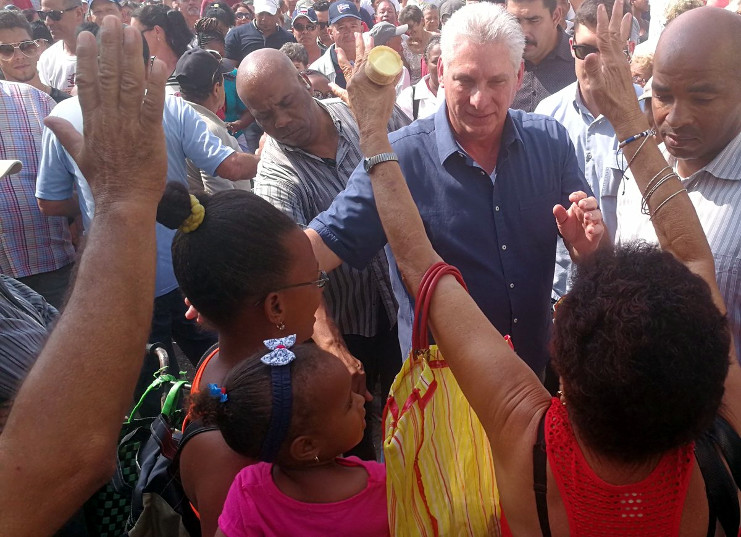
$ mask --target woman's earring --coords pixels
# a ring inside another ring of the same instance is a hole
[[[280,323],[276,325],[276,328],[281,331],[285,330],[285,324],[281,321]]]

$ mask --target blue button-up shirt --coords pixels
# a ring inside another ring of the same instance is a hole
[[[553,119],[510,110],[505,124],[497,165],[490,176],[456,142],[447,117],[447,107],[442,105],[437,113],[389,135],[393,147],[432,244],[445,261],[459,268],[475,301],[500,332],[511,335],[516,350],[535,372],[542,373],[547,359],[547,342],[550,324],[550,293],[554,266],[557,229],[551,210],[556,203],[567,204],[569,193],[579,190],[589,191],[576,160],[573,146],[565,129]],[[377,213],[369,176],[360,165],[352,175],[346,189],[337,197],[331,207],[313,220],[311,226],[340,258],[356,267],[363,267],[387,241]],[[414,304],[404,287],[392,254],[388,251],[393,288],[399,304],[399,338],[404,355],[410,351]]]

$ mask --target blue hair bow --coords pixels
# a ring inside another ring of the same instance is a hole
[[[211,383],[207,385],[211,396],[219,398],[219,402],[223,403],[227,401],[228,397],[226,391],[224,387],[219,387],[216,383]]]

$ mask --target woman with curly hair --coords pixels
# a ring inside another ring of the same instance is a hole
[[[561,396],[552,398],[531,369],[515,353],[455,278],[444,272],[432,294],[428,318],[436,342],[487,433],[492,447],[506,534],[570,536],[674,536],[737,535],[739,530],[739,501],[736,480],[740,482],[741,376],[708,241],[685,188],[661,154],[636,99],[621,36],[622,2],[616,2],[610,22],[604,6],[599,6],[597,32],[600,53],[587,56],[589,86],[616,132],[659,239],[661,250],[643,243],[614,251],[602,246],[579,265],[572,289],[557,309],[553,325],[552,360],[561,380]],[[392,160],[373,167],[370,174],[377,211],[407,289],[416,298],[424,276],[432,266],[449,272],[430,242],[398,163]],[[362,134],[360,143],[366,157],[393,151],[383,127],[393,104],[393,91],[370,84],[361,63],[347,90]],[[602,219],[578,192],[569,210],[557,204],[552,210],[560,232],[565,236],[585,234],[573,247],[583,249],[602,236]],[[497,30],[469,5],[453,15],[449,24],[467,24],[473,38]],[[512,82],[517,72],[509,65],[501,71]],[[723,27],[726,34],[738,25],[729,17]],[[521,211],[524,226],[529,212]]]

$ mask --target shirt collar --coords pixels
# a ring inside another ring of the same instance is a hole
[[[451,155],[463,152],[463,150],[455,138],[447,114],[447,105],[444,100],[435,115],[434,120],[436,141],[440,164],[444,165],[445,162]],[[501,146],[502,150],[507,148],[516,141],[522,142],[521,136],[511,116],[509,111],[506,117],[502,135]],[[505,156],[506,151],[500,151],[500,159]]]
[[[707,173],[718,179],[733,180],[741,180],[741,165],[737,164],[741,156],[741,131],[720,151],[712,161],[683,181],[687,181],[693,179],[703,172]],[[664,146],[664,153],[668,162],[676,169],[678,159],[670,154]]]

